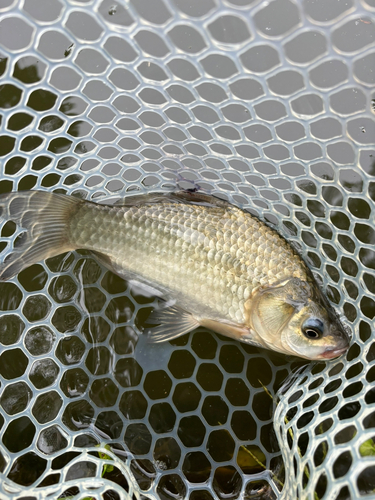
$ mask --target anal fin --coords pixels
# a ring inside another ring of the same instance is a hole
[[[173,306],[162,309],[156,309],[152,312],[147,320],[147,325],[158,325],[154,327],[146,327],[145,330],[148,335],[151,342],[157,343],[165,341],[169,341],[185,334],[197,328],[200,324],[198,320],[191,314],[176,306]]]

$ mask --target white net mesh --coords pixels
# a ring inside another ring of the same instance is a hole
[[[375,81],[375,2],[371,0],[277,0],[262,2],[255,0],[70,0],[0,0],[0,147],[1,165],[0,192],[41,188],[98,200],[119,198],[129,191],[163,190],[193,186],[228,199],[274,225],[301,252],[334,305],[352,327],[354,340],[346,358],[325,364],[308,365],[277,399],[276,394],[288,374],[302,363],[217,336],[203,329],[168,344],[149,345],[137,334],[153,303],[97,263],[88,253],[77,252],[34,265],[0,288],[0,498],[25,500],[53,498],[96,499],[186,498],[201,500],[232,498],[339,499],[375,498],[375,415],[373,319],[375,315],[375,167],[373,89]],[[3,259],[20,231],[10,222],[2,224],[0,250]]]

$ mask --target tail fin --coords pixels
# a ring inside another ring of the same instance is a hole
[[[73,197],[40,191],[25,191],[0,195],[0,220],[10,220],[27,231],[22,233],[15,239],[13,251],[0,262],[0,281],[8,280],[25,268],[37,262],[73,249],[68,236],[68,225],[71,216],[83,201]]]

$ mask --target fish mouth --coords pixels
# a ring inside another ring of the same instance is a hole
[[[332,359],[340,356],[346,352],[348,348],[348,346],[346,346],[341,348],[331,349],[327,350],[320,355],[319,358],[324,359]]]

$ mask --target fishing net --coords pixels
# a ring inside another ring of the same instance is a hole
[[[372,335],[375,306],[375,169],[373,89],[375,81],[375,0],[277,0],[262,2],[255,0],[0,0],[0,63],[1,163],[0,192],[40,188],[100,202],[122,198],[129,192],[163,191],[193,187],[226,199],[270,223],[300,251],[329,298],[354,333],[347,357],[326,363],[308,364],[242,344],[201,329],[169,343],[150,345],[141,334],[141,326],[156,300],[112,274],[87,252],[76,251],[30,267],[0,288],[0,499],[183,499],[202,500],[232,498],[337,499],[375,498],[375,346]],[[2,220],[0,249],[3,260],[23,229]]]

